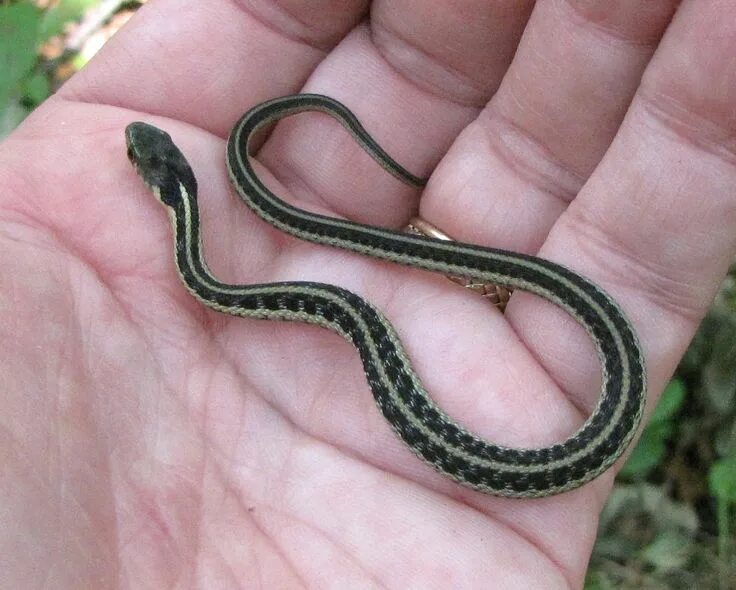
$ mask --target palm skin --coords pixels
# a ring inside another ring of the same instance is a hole
[[[383,173],[333,120],[315,113],[286,120],[265,142],[257,157],[270,187],[307,209],[400,229],[414,211],[460,240],[539,254],[567,265],[604,286],[619,301],[637,326],[648,360],[651,408],[701,319],[736,249],[736,172],[733,143],[736,126],[736,30],[727,2],[653,2],[545,0],[536,4],[488,2],[365,2],[190,2],[160,0],[149,3],[95,61],[38,110],[0,147],[0,301],[3,372],[0,586],[6,587],[551,588],[580,587],[613,472],[572,493],[533,501],[493,498],[459,487],[420,462],[397,440],[375,407],[354,350],[336,336],[311,326],[239,320],[207,311],[184,290],[176,275],[167,215],[138,178],[125,157],[123,128],[140,118],[169,130],[199,178],[205,253],[214,274],[229,282],[312,280],[341,284],[373,301],[395,324],[421,377],[441,406],[478,434],[515,447],[547,444],[571,434],[596,402],[599,377],[593,348],[571,319],[531,296],[516,293],[504,317],[445,279],[306,244],[282,235],[256,219],[229,191],[223,156],[224,138],[241,111],[266,98],[303,90],[331,95],[348,105],[395,158],[418,175],[435,170],[422,196]]]

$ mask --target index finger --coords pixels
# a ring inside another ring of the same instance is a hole
[[[184,121],[222,137],[226,135],[233,121],[249,106],[271,97],[298,91],[311,71],[353,26],[364,16],[369,3],[365,0],[319,0],[309,3],[291,2],[286,9],[273,2],[253,3],[213,0],[209,2],[183,2],[176,0],[161,0],[144,5],[95,59],[60,90],[59,97],[73,100],[118,106]]]

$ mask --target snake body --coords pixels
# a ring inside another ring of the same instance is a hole
[[[372,138],[345,105],[322,95],[300,94],[269,100],[248,111],[234,126],[227,144],[227,165],[235,191],[256,214],[275,227],[301,239],[447,275],[460,276],[534,293],[562,308],[585,328],[595,344],[602,367],[602,385],[598,404],[584,424],[565,441],[542,448],[510,448],[488,442],[459,426],[436,405],[415,373],[394,328],[378,309],[357,295],[337,286],[312,282],[286,282],[235,286],[218,281],[207,268],[201,251],[196,179],[189,165],[168,134],[145,123],[133,123],[125,129],[129,158],[143,179],[169,211],[174,227],[176,268],[189,291],[204,304],[220,312],[248,318],[295,321],[322,326],[340,334],[357,348],[377,406],[400,437],[417,455],[459,483],[490,494],[511,497],[540,497],[568,491],[588,482],[610,467],[631,442],[642,417],[646,390],[644,358],[633,327],[616,302],[593,282],[558,264],[529,255],[398,232],[307,212],[284,202],[261,182],[248,158],[252,138],[258,130],[282,118],[304,111],[321,111],[337,119],[384,169],[410,186],[421,187],[425,182],[396,163]]]

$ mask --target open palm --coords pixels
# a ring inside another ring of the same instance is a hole
[[[736,27],[726,2],[652,2],[546,0],[539,2],[434,1],[196,2],[150,1],[97,59],[40,108],[0,148],[0,328],[2,352],[0,579],[3,587],[422,588],[560,588],[581,586],[600,510],[611,484],[612,472],[575,492],[535,501],[493,498],[459,487],[425,466],[395,437],[375,406],[355,351],[337,336],[310,326],[242,320],[215,314],[194,301],[177,279],[167,217],[125,158],[123,127],[143,118],[170,132],[193,166],[199,182],[205,253],[214,273],[227,282],[314,280],[346,286],[379,306],[396,326],[426,386],[446,412],[491,441],[514,446],[539,446],[563,439],[578,426],[596,402],[600,377],[592,346],[570,317],[529,295],[516,293],[505,316],[446,279],[294,240],[260,222],[228,189],[223,140],[240,113],[262,100],[303,90],[331,95],[349,106],[390,154],[416,174],[434,173],[422,196],[384,173],[332,118],[310,112],[282,122],[257,155],[264,177],[277,193],[307,209],[400,229],[416,211],[456,239],[540,255],[568,265],[608,289],[635,322],[647,354],[652,404],[687,345],[736,249]]]

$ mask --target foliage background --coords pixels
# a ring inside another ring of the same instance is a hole
[[[618,482],[603,513],[586,585],[587,590],[604,590],[615,588],[669,589],[690,588],[736,588],[735,513],[736,505],[736,300],[736,264],[664,394],[651,421],[619,477]],[[0,139],[12,131],[32,109],[48,97],[65,79],[82,67],[143,1],[133,2],[118,0],[0,0]]]

